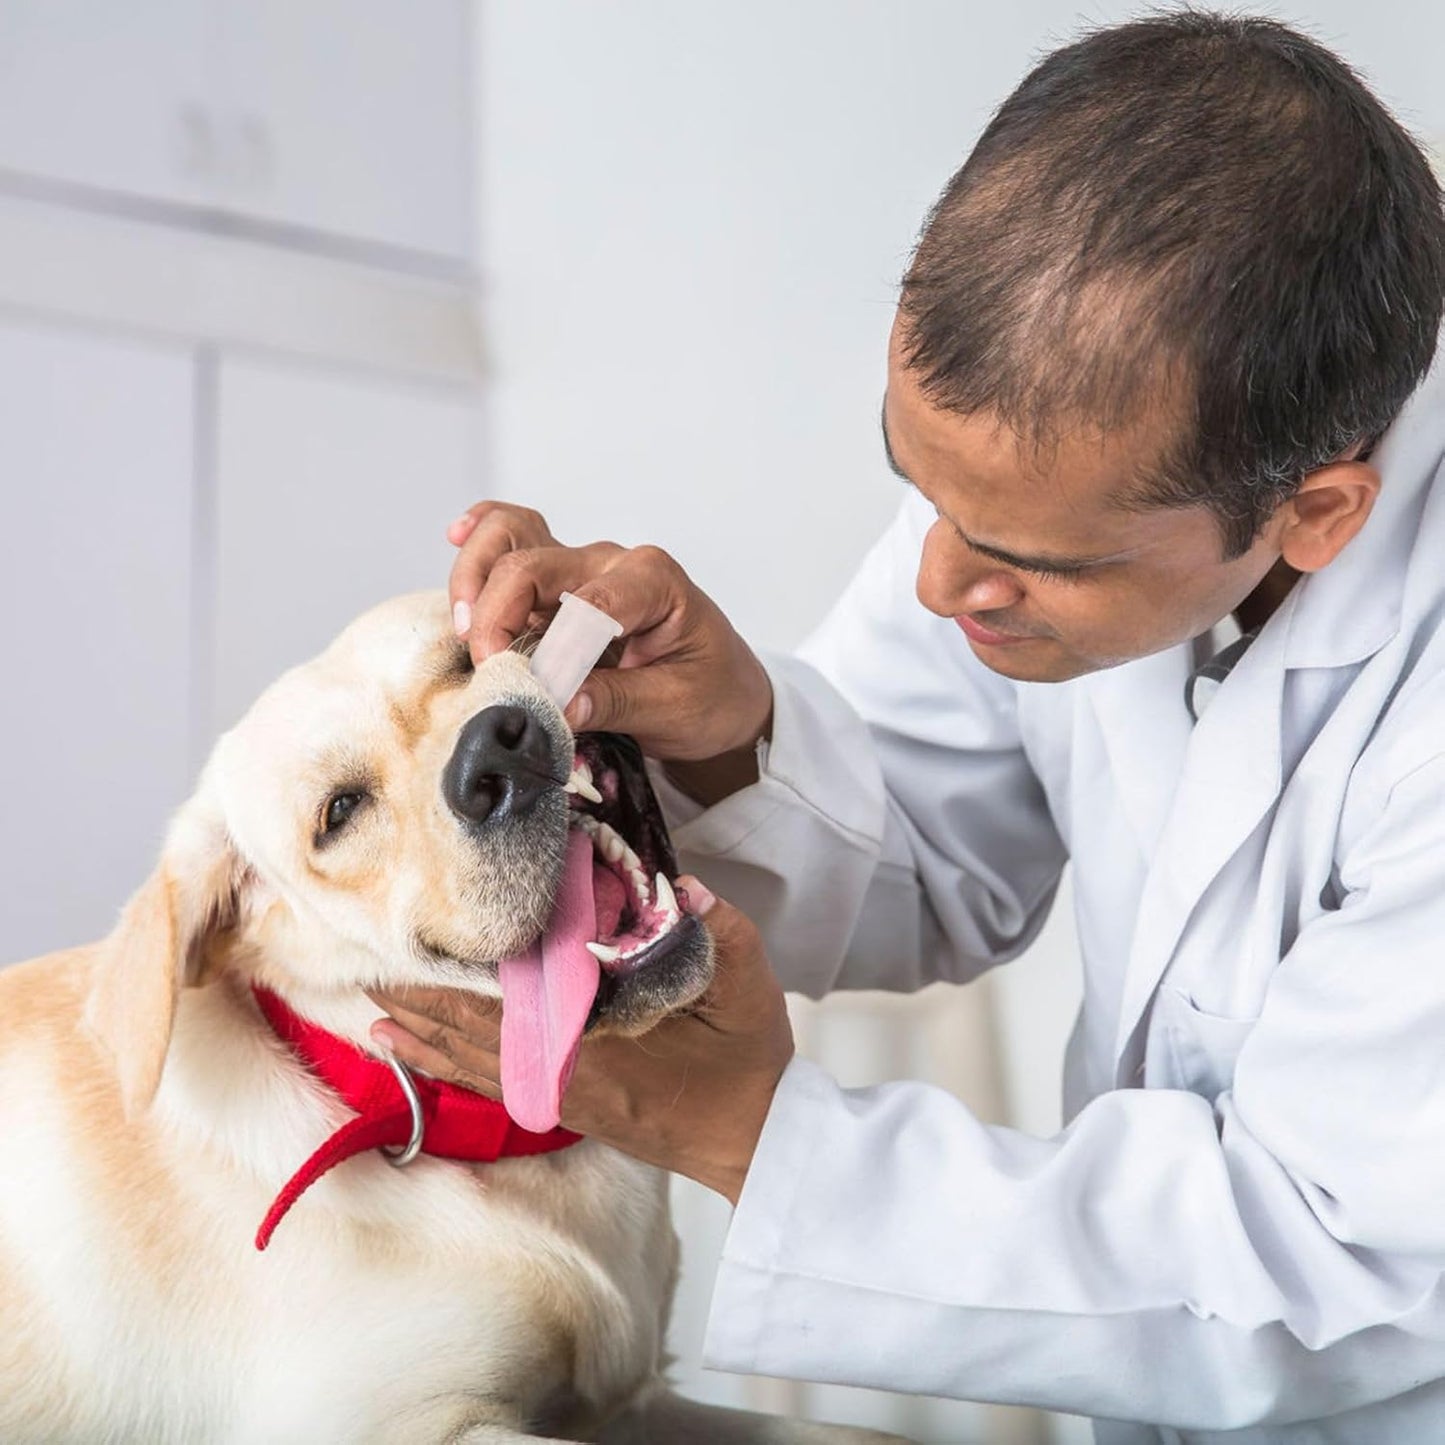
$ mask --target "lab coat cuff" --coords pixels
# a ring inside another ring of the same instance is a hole
[[[762,660],[772,682],[774,701],[772,738],[759,752],[759,781],[706,809],[678,789],[658,764],[650,766],[650,776],[678,851],[714,858],[734,852],[780,809],[804,807],[875,853],[881,841],[886,810],[884,788],[866,724],[818,672],[795,657],[764,655]]]

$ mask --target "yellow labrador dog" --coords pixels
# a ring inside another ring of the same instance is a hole
[[[668,887],[676,867],[637,757],[618,739],[574,739],[518,655],[497,655],[474,672],[438,594],[387,603],[356,622],[320,658],[283,676],[217,746],[195,794],[174,819],[160,862],[106,941],[0,971],[0,1439],[10,1445],[279,1445],[283,1442],[491,1445],[542,1438],[613,1442],[863,1442],[884,1436],[703,1407],[670,1394],[662,1380],[663,1341],[677,1261],[662,1174],[552,1126],[582,1028],[642,1029],[696,998],[711,977],[710,942]],[[521,1130],[387,1064],[367,1041],[377,1011],[362,988],[443,982],[505,997]]]

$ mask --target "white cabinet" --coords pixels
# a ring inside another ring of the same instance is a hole
[[[0,166],[8,171],[150,197],[194,202],[204,200],[202,139],[194,124],[200,114],[211,64],[207,42],[207,5],[190,0],[0,0]]]
[[[467,256],[471,226],[469,211],[468,4],[462,0],[208,0],[220,12],[218,126],[227,125],[237,167],[235,206],[258,218],[460,258]]]
[[[470,8],[466,0],[76,0],[0,0],[0,181],[13,187],[58,182],[90,192],[93,203],[130,197],[196,208],[212,217],[247,217],[283,240],[341,238],[464,262],[470,235],[468,44]]]
[[[285,667],[318,650],[350,617],[397,591],[445,585],[447,521],[486,490],[481,478],[475,297],[470,262],[470,0],[0,0],[0,646],[0,963],[99,937],[154,863],[168,814],[187,794],[214,735]]]
[[[215,726],[223,729],[285,668],[312,655],[360,612],[394,594],[445,585],[452,552],[444,536],[448,522],[484,493],[478,402],[471,388],[403,385],[283,363],[230,361],[222,365],[219,382],[216,604],[216,642],[212,662]]]
[[[6,522],[0,536],[0,776],[0,965],[106,933],[121,903],[150,870],[168,813],[190,790],[191,691],[192,368],[187,350],[119,342],[78,331],[5,323],[0,326],[0,477]]]

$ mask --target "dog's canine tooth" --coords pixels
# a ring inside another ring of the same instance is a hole
[[[600,792],[595,788],[590,773],[584,763],[573,770],[564,786],[564,792],[581,796],[588,801],[599,805],[604,801]]]
[[[655,897],[657,906],[665,912],[675,916],[678,911],[677,901],[673,888],[663,873],[659,871],[656,876],[654,883]]]
[[[620,949],[597,942],[589,942],[584,945],[600,963],[605,964],[616,962],[622,955]]]

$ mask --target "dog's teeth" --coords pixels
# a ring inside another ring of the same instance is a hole
[[[616,832],[609,829],[606,835],[599,833],[606,859],[612,863],[619,863],[622,859],[626,846],[624,842]]]
[[[629,878],[640,901],[645,903],[651,900],[645,874],[641,870],[640,866],[634,865],[629,868]]]
[[[601,964],[607,964],[615,962],[622,956],[618,948],[610,946],[597,942],[588,942],[585,946]]]
[[[660,910],[675,916],[678,911],[677,902],[673,888],[662,872],[658,872],[654,883],[656,904]]]
[[[641,871],[641,860],[631,847],[626,846],[622,858],[623,865],[631,872]]]
[[[590,772],[584,763],[573,770],[563,788],[566,793],[579,795],[595,804],[601,804],[604,800],[593,784]]]

